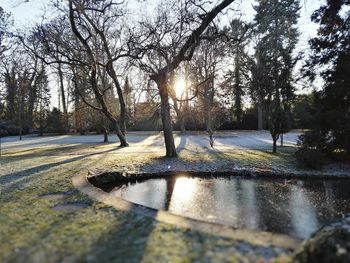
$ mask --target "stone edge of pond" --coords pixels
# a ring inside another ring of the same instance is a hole
[[[107,172],[104,170],[96,169],[98,170],[89,170],[87,176],[89,182],[93,185],[105,190],[103,187],[113,183],[113,186],[120,184],[141,182],[149,179],[162,178],[170,176],[176,176],[180,175],[192,177],[211,178],[223,178],[231,176],[237,176],[256,179],[261,178],[274,178],[278,177],[280,179],[324,179],[322,180],[346,179],[350,180],[350,174],[323,174],[317,173],[313,174],[309,173],[291,173],[280,171],[245,169],[214,171],[201,171],[197,170],[179,171],[163,171],[145,172],[133,173],[113,171]]]
[[[211,235],[234,239],[247,242],[256,245],[270,245],[287,249],[294,250],[300,246],[302,240],[298,239],[282,234],[277,234],[269,232],[246,229],[235,229],[231,227],[203,221],[177,215],[171,213],[166,211],[154,209],[127,201],[127,200],[113,196],[90,183],[88,179],[91,175],[88,170],[84,170],[72,177],[72,182],[74,187],[94,200],[111,206],[119,210],[129,212],[133,212],[137,214],[153,218],[161,222],[174,225],[180,227],[206,233]]]

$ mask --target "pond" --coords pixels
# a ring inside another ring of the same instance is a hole
[[[236,176],[208,178],[183,176],[169,176],[165,178],[148,179],[141,182],[132,183],[109,187],[108,192],[113,195],[138,204],[157,209],[165,210],[175,214],[205,221],[231,226],[237,228],[245,228],[285,234],[298,238],[307,238],[313,232],[325,224],[341,218],[350,212],[350,180],[340,179],[329,179],[325,180],[317,179],[285,179],[240,177]]]

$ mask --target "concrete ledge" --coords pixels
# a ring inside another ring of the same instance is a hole
[[[234,228],[217,224],[189,218],[173,214],[166,211],[154,209],[133,203],[123,199],[113,196],[90,184],[87,178],[88,174],[88,170],[84,170],[73,177],[72,180],[73,185],[81,192],[87,195],[92,199],[99,202],[102,202],[115,208],[122,211],[130,211],[145,216],[153,218],[161,222],[175,225],[179,227],[191,229],[214,235],[245,241],[257,245],[271,245],[293,250],[295,250],[301,244],[301,240],[285,235],[262,231],[258,231],[247,229],[234,229]]]

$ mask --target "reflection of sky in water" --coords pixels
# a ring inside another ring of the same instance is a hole
[[[190,212],[192,207],[193,207],[192,202],[197,202],[196,197],[197,197],[196,192],[196,182],[193,180],[188,180],[188,178],[183,177],[179,177],[181,178],[176,179],[175,185],[173,191],[170,201],[169,211],[178,211],[180,214],[184,212]]]
[[[130,200],[135,203],[146,205],[150,207],[157,208],[163,207],[166,193],[166,180],[154,180],[150,179],[142,183],[129,185],[130,186],[124,186],[114,193],[123,199]]]
[[[296,237],[303,238],[307,237],[321,226],[341,217],[350,211],[350,181],[340,180],[304,180],[264,179],[249,179],[238,177],[207,179],[184,177],[170,177],[166,179],[150,179],[143,182],[120,187],[112,190],[112,194],[133,202],[154,208],[167,210],[171,212],[189,217],[236,227],[270,231],[289,234]]]
[[[314,230],[319,228],[318,221],[316,215],[316,210],[310,202],[307,195],[304,191],[302,187],[295,185],[290,187],[291,194],[290,192],[290,198],[289,205],[291,209],[291,218],[292,224],[297,236],[307,236],[311,234]]]
[[[254,181],[245,181],[242,183],[242,187],[244,198],[245,201],[246,199],[247,205],[246,213],[244,217],[247,219],[245,227],[253,229],[257,229],[258,225],[258,220],[259,213],[258,213],[255,201],[256,201]]]

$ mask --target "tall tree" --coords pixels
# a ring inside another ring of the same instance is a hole
[[[78,67],[85,68],[79,72],[88,73],[88,88],[93,91],[97,105],[92,104],[82,98],[82,100],[94,109],[102,112],[110,121],[113,125],[119,139],[121,146],[128,146],[125,134],[125,104],[122,90],[115,67],[115,63],[121,59],[129,55],[129,51],[127,43],[122,39],[124,26],[122,19],[124,15],[123,2],[118,2],[111,0],[94,1],[82,0],[71,0],[67,2],[56,1],[57,7],[61,15],[48,23],[37,27],[37,33],[41,39],[43,54],[39,52],[35,52],[30,43],[25,46],[48,64],[56,64],[61,63],[72,66],[71,68]],[[102,81],[99,73],[102,69],[106,71],[116,90],[118,95],[120,114],[119,118],[113,115],[113,111],[108,106],[104,95],[112,86],[105,86],[101,89],[100,81]]]
[[[70,0],[69,3],[69,19],[71,28],[73,33],[84,48],[87,56],[87,61],[90,66],[90,84],[98,102],[101,106],[99,110],[103,112],[106,116],[112,122],[114,126],[121,144],[121,146],[128,146],[125,136],[126,129],[125,122],[126,113],[125,108],[125,104],[121,86],[118,80],[116,71],[113,64],[119,57],[124,55],[119,54],[115,57],[112,53],[110,44],[107,39],[105,32],[112,20],[121,16],[122,16],[122,9],[116,10],[119,14],[106,15],[107,12],[112,12],[111,8],[121,4],[110,1],[103,1],[91,3],[88,1],[76,0],[78,1]],[[102,45],[105,57],[107,62],[104,65],[108,74],[113,81],[119,97],[121,112],[119,124],[109,109],[103,95],[98,87],[98,78],[99,56],[96,56],[93,47],[94,43],[89,40],[94,33],[98,36],[98,42]]]
[[[38,103],[39,87],[48,81],[47,80],[44,64],[39,61],[33,54],[25,52],[19,45],[7,54],[7,58],[3,57],[1,61],[3,73],[1,73],[2,79],[4,80],[5,108],[4,116],[7,121],[13,125],[18,125],[21,132],[22,131],[27,132],[34,127],[34,120],[35,110]]]
[[[5,53],[9,47],[7,41],[7,39],[9,28],[12,23],[10,14],[6,13],[0,5],[0,61],[2,65],[4,61]],[[5,103],[5,99],[6,95],[5,92],[1,92],[1,89],[5,89],[4,88],[3,84],[5,83],[3,76],[4,70],[3,72],[3,67],[0,67],[0,116],[2,120],[5,116],[5,112],[6,107]]]
[[[177,154],[174,142],[170,110],[169,95],[169,86],[168,88],[169,79],[174,70],[179,66],[182,61],[190,61],[199,43],[202,35],[210,24],[220,12],[235,0],[223,0],[209,11],[205,11],[205,1],[194,2],[185,0],[186,1],[170,1],[165,4],[162,3],[154,23],[142,22],[143,30],[147,38],[143,43],[144,45],[140,48],[145,50],[145,56],[141,62],[141,66],[150,73],[150,77],[157,85],[159,92],[161,103],[161,116],[163,127],[163,131],[167,157],[176,157]],[[145,63],[145,58],[148,59]]]
[[[277,141],[281,135],[290,128],[290,105],[294,95],[294,87],[292,84],[292,71],[298,58],[292,54],[298,39],[297,21],[299,17],[299,0],[259,0],[258,4],[255,8],[256,12],[255,21],[257,25],[256,31],[260,39],[256,48],[256,62],[255,71],[253,71],[253,82],[257,85],[253,87],[262,98],[258,98],[263,102],[269,130],[273,140],[273,152],[277,152]]]
[[[218,93],[216,80],[219,70],[219,64],[223,59],[226,54],[224,48],[225,47],[223,39],[217,40],[211,38],[214,34],[214,28],[210,28],[204,36],[206,39],[202,41],[193,59],[192,65],[192,69],[194,72],[195,78],[197,83],[202,83],[199,87],[198,97],[199,107],[201,111],[204,118],[204,122],[207,133],[212,135],[216,128],[215,125],[215,104]]]
[[[247,48],[251,37],[251,25],[247,24],[242,21],[238,19],[233,19],[230,23],[229,27],[225,29],[227,31],[229,37],[227,42],[228,42],[229,55],[233,57],[233,64],[234,70],[229,72],[228,76],[230,80],[231,84],[231,90],[230,91],[233,96],[233,107],[232,111],[239,128],[242,121],[243,109],[243,96],[246,94],[245,89],[250,78],[249,76],[250,64],[250,58],[247,52]]]
[[[6,42],[7,36],[9,32],[9,28],[12,23],[11,16],[9,13],[5,12],[3,8],[0,5],[0,57],[3,55],[6,50],[8,50],[9,47]]]
[[[350,2],[346,0],[327,0],[326,4],[317,9],[312,16],[312,20],[319,24],[318,35],[310,41],[312,51],[312,55],[305,66],[306,74],[313,80],[319,71],[324,81],[324,88],[314,96],[314,108],[318,109],[313,122],[311,131],[307,133],[304,142],[307,146],[316,147],[320,150],[325,152],[332,153],[335,151],[344,151],[349,154],[350,152],[350,90],[349,86],[350,80],[350,22]]]

